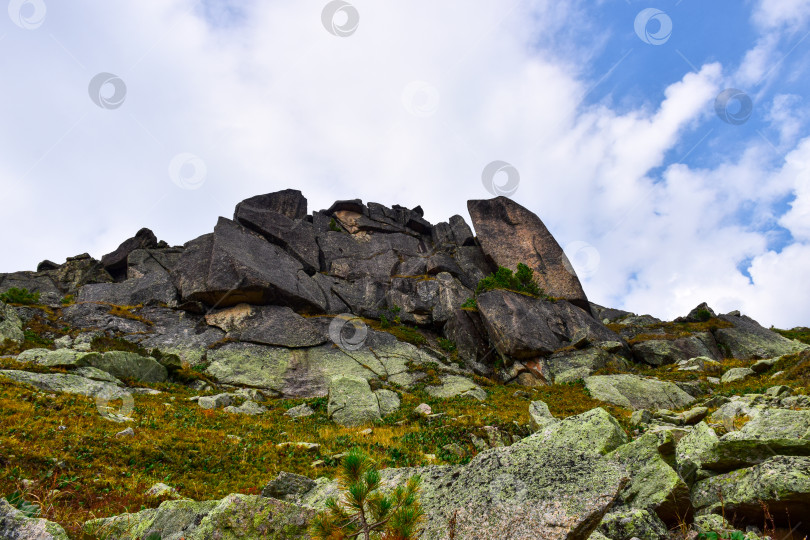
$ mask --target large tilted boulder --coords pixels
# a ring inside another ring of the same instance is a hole
[[[329,387],[327,411],[329,418],[340,425],[352,427],[372,423],[381,419],[379,403],[367,380],[361,377],[347,375],[333,378]]]
[[[220,218],[213,234],[205,235],[188,243],[174,272],[175,282],[184,300],[197,301],[222,307],[245,303],[261,305],[266,304],[285,305],[301,311],[322,312],[326,309],[325,298],[320,288],[304,270],[302,264],[280,247],[270,243],[261,236],[228,219]]]
[[[68,536],[60,525],[40,518],[30,518],[13,506],[4,498],[0,498],[0,538],[7,540],[68,540]]]
[[[127,392],[114,383],[101,381],[72,374],[52,373],[48,374],[14,370],[0,370],[0,375],[18,383],[25,384],[48,392],[78,394],[90,397],[106,397],[111,399],[123,395]]]
[[[490,200],[469,200],[467,205],[478,240],[484,253],[497,265],[515,270],[518,263],[524,263],[532,269],[536,280],[541,288],[551,296],[564,299],[578,306],[590,314],[590,305],[574,270],[560,246],[538,216],[510,199],[501,196]]]

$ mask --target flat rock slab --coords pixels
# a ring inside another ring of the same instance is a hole
[[[328,335],[317,326],[288,307],[278,306],[261,306],[253,308],[250,316],[245,319],[233,330],[229,332],[228,337],[248,342],[292,348],[311,347],[323,344],[328,341]]]
[[[51,392],[77,394],[92,397],[100,396],[108,398],[112,398],[126,394],[126,390],[112,383],[94,380],[71,374],[44,374],[13,370],[0,370],[0,375],[18,383],[30,385],[41,390]]]
[[[435,359],[420,351],[412,345],[391,339],[371,348],[362,348],[355,351],[345,351],[335,346],[325,345],[310,348],[292,349],[245,343],[232,343],[208,352],[209,365],[205,373],[221,383],[271,390],[287,397],[326,397],[331,379],[336,376],[347,375],[361,377],[367,380],[385,377],[388,381],[408,387],[413,385],[419,377],[408,369],[408,361],[418,365]]]
[[[136,513],[88,521],[83,528],[85,533],[103,538],[115,538],[119,540],[138,540],[157,534],[163,540],[210,540],[215,538],[225,540],[256,538],[303,539],[308,538],[307,531],[308,524],[315,514],[313,510],[266,497],[236,494],[232,494],[219,501],[203,501],[181,500],[164,502],[156,509],[149,509]]]
[[[620,375],[606,375],[592,376],[585,379],[585,383],[593,398],[633,410],[644,409],[680,409],[694,402],[695,398],[682,390],[675,384],[655,379],[649,379],[627,374]]]
[[[471,380],[465,377],[453,375],[450,375],[441,377],[441,386],[427,386],[425,389],[428,394],[435,397],[446,399],[459,396],[466,397],[470,397],[482,401],[486,401],[487,395],[485,391]]]

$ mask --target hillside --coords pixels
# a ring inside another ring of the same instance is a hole
[[[345,452],[360,447],[381,467],[384,487],[394,487],[418,473],[423,479],[420,501],[426,512],[422,538],[608,539],[693,538],[699,533],[743,531],[750,538],[804,538],[810,531],[810,329],[768,330],[740,312],[720,314],[704,303],[672,322],[590,303],[569,261],[540,218],[506,197],[468,202],[471,225],[458,215],[435,225],[426,221],[421,210],[345,199],[311,214],[300,191],[287,190],[242,200],[231,219],[220,217],[212,233],[172,247],[144,228],[99,261],[86,254],[0,277],[0,498],[0,538],[80,538],[163,539],[308,538],[307,525],[339,487],[334,479]]]

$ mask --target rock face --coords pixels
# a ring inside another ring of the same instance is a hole
[[[112,276],[125,276],[127,268],[127,260],[129,255],[136,249],[146,249],[158,247],[158,240],[152,231],[146,227],[137,232],[135,236],[125,241],[113,252],[103,256],[101,260],[101,264]]]
[[[468,208],[478,239],[485,254],[497,265],[515,270],[518,263],[523,263],[533,269],[536,280],[542,289],[551,296],[565,299],[581,308],[590,314],[590,306],[575,271],[557,242],[539,218],[528,210],[506,197],[498,197],[490,200],[476,200],[468,201]],[[514,239],[507,243],[504,239]]]

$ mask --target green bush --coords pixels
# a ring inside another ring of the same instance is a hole
[[[476,310],[478,309],[477,302],[475,298],[468,298],[461,306],[462,309],[471,309]]]
[[[709,310],[705,309],[699,309],[696,314],[697,317],[700,322],[705,322],[711,319],[712,317],[711,313]]]
[[[329,229],[334,232],[342,232],[342,230],[334,218],[332,218],[329,223]]]
[[[533,270],[523,263],[517,264],[517,272],[513,273],[510,269],[500,266],[496,272],[480,280],[476,288],[476,295],[489,291],[497,289],[503,289],[535,296],[543,296],[543,292],[533,280]]]
[[[419,534],[419,526],[424,514],[417,497],[421,480],[418,475],[411,477],[406,485],[398,485],[389,495],[384,495],[379,491],[381,486],[381,475],[368,457],[357,449],[353,449],[344,458],[341,465],[340,486],[343,493],[341,502],[332,497],[326,501],[327,511],[317,514],[310,527],[310,533],[313,538],[324,540],[338,540],[362,537],[368,540],[374,532],[374,537],[408,540],[417,538]]]
[[[457,347],[455,342],[451,340],[440,337],[437,340],[439,347],[445,351],[451,353],[456,351]]]
[[[7,303],[30,305],[38,303],[40,298],[40,292],[31,292],[26,288],[18,289],[20,288],[11,288],[0,295],[0,301]]]

